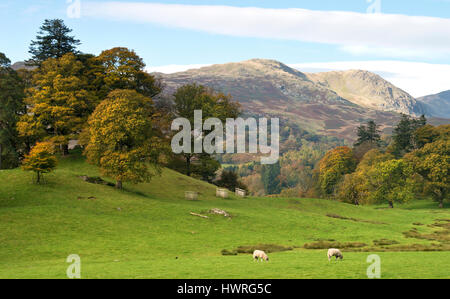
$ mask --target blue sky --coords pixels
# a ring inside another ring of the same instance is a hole
[[[316,71],[343,68],[364,68],[379,73],[416,96],[441,91],[450,87],[442,77],[450,78],[450,0],[370,0],[325,1],[281,0],[276,1],[258,0],[225,1],[185,0],[157,1],[139,0],[131,1],[119,0],[115,3],[101,0],[22,0],[0,0],[0,52],[4,52],[12,61],[28,59],[28,46],[45,18],[62,18],[81,42],[80,50],[98,55],[102,50],[118,46],[124,46],[135,50],[145,61],[149,70],[181,70],[199,65],[239,61],[254,58],[276,59],[305,71]],[[81,15],[68,15],[67,8],[77,1],[81,2]],[[376,8],[379,2],[381,10],[375,15],[366,13],[369,7]],[[411,76],[410,71],[419,68],[421,75]],[[419,79],[423,87],[418,86]]]

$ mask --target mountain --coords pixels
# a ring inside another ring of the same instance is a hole
[[[215,89],[220,90],[238,97],[240,102],[269,101],[274,99],[283,100],[293,99],[303,102],[317,102],[331,104],[352,104],[329,89],[318,85],[311,81],[305,74],[291,68],[279,62],[272,60],[255,59],[237,63],[230,63],[205,67],[198,69],[194,69],[179,73],[164,75],[165,82],[169,83],[168,87],[171,91],[172,87],[179,86],[188,82],[199,82]]]
[[[325,135],[334,136],[350,140],[354,140],[356,133],[355,128],[365,121],[372,119],[381,125],[382,129],[389,131],[392,126],[398,119],[398,114],[360,106],[346,99],[328,87],[313,80],[311,76],[289,67],[284,64],[273,60],[253,59],[247,61],[210,66],[172,74],[156,74],[163,79],[166,86],[165,94],[172,94],[176,88],[184,84],[194,82],[205,85],[231,95],[236,100],[240,102],[246,115],[278,117],[294,122],[305,129]]]
[[[450,119],[450,90],[433,95],[426,96],[418,99],[425,107],[427,115],[431,115],[437,117],[445,118]]]
[[[390,111],[412,115],[419,116],[425,113],[424,106],[409,94],[395,86],[378,75],[364,70],[349,70],[347,71],[337,71],[307,74],[308,78],[312,81],[332,90],[342,97],[360,106],[377,110],[386,111]]]
[[[35,66],[31,66],[27,65],[26,64],[24,61],[20,61],[15,63],[10,67],[15,70],[16,70],[16,71],[21,69],[32,70],[36,68]]]

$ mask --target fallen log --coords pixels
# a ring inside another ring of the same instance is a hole
[[[203,218],[207,218],[206,219],[210,217],[203,215],[192,212],[190,212],[191,215],[196,216]]]

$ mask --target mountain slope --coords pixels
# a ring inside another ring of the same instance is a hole
[[[307,74],[308,78],[317,83],[332,90],[342,97],[360,106],[383,111],[390,111],[418,116],[425,113],[424,106],[405,91],[398,88],[378,75],[367,71],[359,70],[350,70],[348,71],[337,71]]]
[[[26,65],[26,62],[22,61],[18,61],[20,62],[15,62],[11,67],[12,69],[17,71],[18,70],[24,69],[27,70],[32,70],[36,68],[37,67],[33,66]]]
[[[163,75],[166,82],[169,83],[168,87],[169,91],[173,91],[173,86],[177,87],[188,82],[198,82],[238,97],[241,102],[263,101],[277,99],[283,101],[294,99],[297,101],[333,104],[339,103],[344,104],[352,104],[338,96],[335,92],[314,83],[304,74],[285,65],[277,61],[260,59],[253,59],[244,62],[215,65],[173,74]]]
[[[245,114],[258,116],[258,115],[279,117],[299,124],[302,128],[326,135],[334,136],[351,140],[355,139],[355,128],[362,122],[372,119],[381,124],[381,128],[388,130],[397,120],[398,115],[394,113],[374,110],[359,106],[340,96],[326,86],[316,83],[307,75],[276,61],[260,59],[255,59],[247,61],[217,65],[171,74],[159,74],[166,85],[165,94],[171,94],[178,87],[186,83],[194,82],[208,86],[220,91],[231,94],[233,98],[241,103]]]
[[[427,115],[444,118],[450,119],[450,90],[439,93],[419,98],[418,100],[422,102],[425,107]]]

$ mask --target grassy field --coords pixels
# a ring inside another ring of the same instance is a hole
[[[450,254],[448,250],[450,213],[448,209],[439,210],[434,202],[418,201],[391,209],[384,206],[359,207],[336,202],[316,199],[242,198],[219,199],[215,197],[215,187],[169,170],[164,170],[161,177],[155,177],[149,184],[125,185],[125,190],[119,191],[107,186],[87,183],[80,179],[81,175],[98,176],[97,168],[87,165],[79,155],[61,159],[58,169],[54,173],[47,175],[45,184],[39,185],[32,184],[32,174],[17,170],[0,170],[0,278],[66,278],[67,255],[78,254],[81,258],[81,278],[366,278],[367,256],[374,252],[380,256],[382,278],[450,278]],[[254,263],[250,254],[225,256],[220,253],[224,249],[232,251],[241,246],[261,247],[260,243],[280,245],[292,250],[270,253],[270,263]],[[303,245],[316,242],[341,242],[344,260],[328,262],[325,249],[305,249]],[[200,191],[199,201],[184,201],[185,190]],[[208,214],[211,208],[220,208],[230,213],[232,217]],[[192,216],[190,212],[207,215],[208,219]],[[376,241],[382,240],[396,244],[379,245]],[[364,243],[361,248],[346,248],[358,243]],[[419,251],[415,250],[442,250],[438,251]]]

